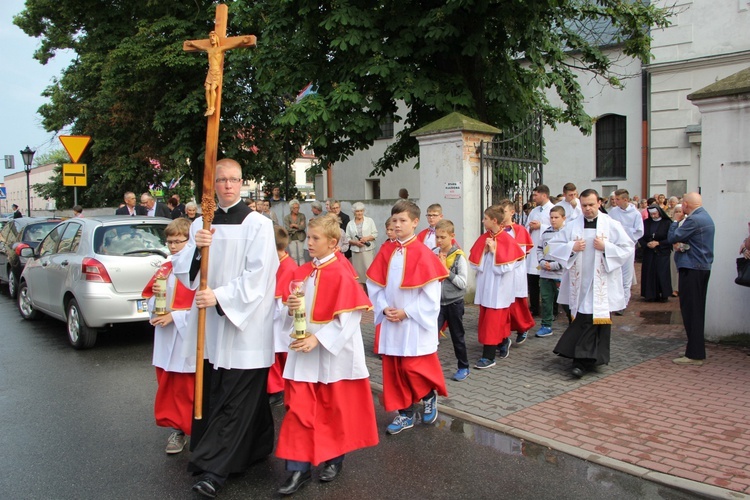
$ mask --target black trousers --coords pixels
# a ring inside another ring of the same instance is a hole
[[[682,268],[678,269],[679,277],[679,302],[684,325],[688,339],[685,356],[691,359],[702,360],[706,358],[704,335],[706,298],[710,271]]]
[[[458,368],[469,368],[465,339],[465,332],[463,324],[464,306],[464,300],[462,299],[453,303],[445,305],[441,305],[438,320],[438,328],[442,327],[443,323],[447,321],[457,361]]]
[[[527,274],[528,298],[529,308],[533,316],[540,316],[540,275]]]

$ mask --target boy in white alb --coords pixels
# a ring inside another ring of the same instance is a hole
[[[435,254],[417,240],[414,231],[419,222],[420,208],[409,200],[399,200],[391,210],[392,222],[397,241],[391,244],[384,244],[368,270],[368,291],[374,305],[375,323],[381,325],[378,349],[383,361],[383,400],[386,411],[398,410],[398,415],[385,431],[389,434],[395,434],[414,426],[414,404],[420,400],[424,402],[423,424],[432,424],[438,419],[437,395],[447,395],[443,373],[437,353],[438,343],[438,317],[440,309],[441,280],[448,276],[448,271]]]

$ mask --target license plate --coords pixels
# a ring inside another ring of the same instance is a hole
[[[139,299],[138,301],[137,299],[137,307],[138,313],[143,313],[148,311],[148,305],[147,300],[143,299]]]

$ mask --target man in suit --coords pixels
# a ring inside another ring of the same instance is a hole
[[[12,206],[13,214],[13,218],[19,218],[23,217],[23,216],[18,206],[19,205],[13,204]]]
[[[125,205],[117,209],[115,213],[117,215],[135,216],[136,215],[147,215],[148,212],[146,208],[142,206],[136,204],[136,195],[132,192],[126,192],[124,195],[124,199]]]
[[[168,206],[162,203],[157,203],[154,197],[148,192],[144,192],[141,196],[141,205],[146,208],[148,216],[155,217],[162,217],[166,218],[171,219],[171,211]]]

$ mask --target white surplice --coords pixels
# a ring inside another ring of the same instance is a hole
[[[241,224],[225,224],[211,225],[215,231],[210,249],[209,260],[208,287],[212,289],[224,314],[219,315],[215,306],[206,309],[206,334],[205,355],[214,368],[237,369],[253,369],[270,367],[274,361],[273,323],[275,304],[275,275],[279,264],[272,221],[255,211],[246,216]],[[202,218],[197,218],[191,226],[190,239],[183,250],[173,256],[173,272],[188,288],[197,289],[199,285],[200,272],[191,283],[189,274],[196,248],[194,235],[203,225]],[[189,327],[197,332],[198,308],[194,304],[189,318]],[[186,349],[195,352],[195,337],[192,342],[185,344]]]
[[[494,260],[494,254],[486,251],[482,256],[479,265],[469,264],[476,272],[476,290],[474,304],[489,308],[498,309],[508,308],[515,300],[515,273],[518,268],[525,270],[524,261],[518,261],[507,264],[495,265]]]
[[[538,258],[536,254],[536,248],[541,245],[541,235],[550,226],[550,211],[555,205],[548,200],[544,205],[534,208],[529,214],[525,226],[531,236],[534,246],[531,252],[526,256],[526,270],[527,274],[538,275],[540,274]],[[539,221],[541,225],[539,229],[533,230],[529,228],[529,224],[535,221]]]
[[[194,346],[196,331],[190,330],[188,324],[189,310],[169,310],[169,305],[173,303],[174,291],[176,287],[176,278],[172,271],[167,277],[167,299],[168,309],[172,316],[172,323],[165,326],[156,326],[154,334],[154,346],[152,364],[169,372],[194,373],[196,360],[195,351],[185,353],[184,344],[191,341]],[[148,310],[153,312],[155,299],[153,295],[148,301]],[[150,313],[151,318],[157,317],[154,313]]]
[[[378,353],[391,356],[422,356],[436,352],[438,347],[438,328],[437,321],[440,309],[441,283],[438,279],[418,288],[400,288],[404,271],[404,254],[398,250],[393,252],[389,265],[386,286],[382,287],[368,279],[367,283],[368,293],[374,308],[375,324],[381,324]],[[392,322],[386,319],[383,311],[387,306],[406,311],[408,319],[400,322]]]
[[[581,217],[565,225],[549,242],[550,250],[547,256],[559,262],[565,269],[570,270],[579,257],[576,276],[569,274],[564,284],[569,286],[566,292],[567,302],[570,306],[572,315],[576,316],[578,312],[585,314],[595,314],[595,301],[602,303],[609,312],[621,310],[625,307],[625,299],[623,291],[621,267],[629,260],[633,260],[634,244],[629,235],[622,227],[620,223],[610,218],[606,214],[598,213],[598,219],[607,219],[603,224],[598,222],[596,229],[584,229],[585,218]],[[594,239],[599,235],[605,236],[605,251],[599,253],[603,267],[597,267],[597,251],[594,247]],[[580,239],[586,240],[586,249],[582,252],[573,252],[574,242]],[[596,294],[597,290],[606,290],[606,298]],[[595,280],[605,280],[605,282],[595,283]]]
[[[283,375],[285,379],[301,382],[322,383],[330,384],[342,380],[355,380],[369,377],[365,359],[365,354],[360,324],[362,315],[360,310],[337,314],[332,321],[325,323],[315,323],[309,320],[312,316],[312,308],[315,295],[314,274],[305,281],[305,306],[307,317],[307,331],[315,335],[320,345],[308,352],[289,351]],[[315,264],[321,264],[334,257],[332,254]],[[291,342],[292,327],[287,332],[287,337]],[[322,293],[335,293],[335,291],[327,290]]]

